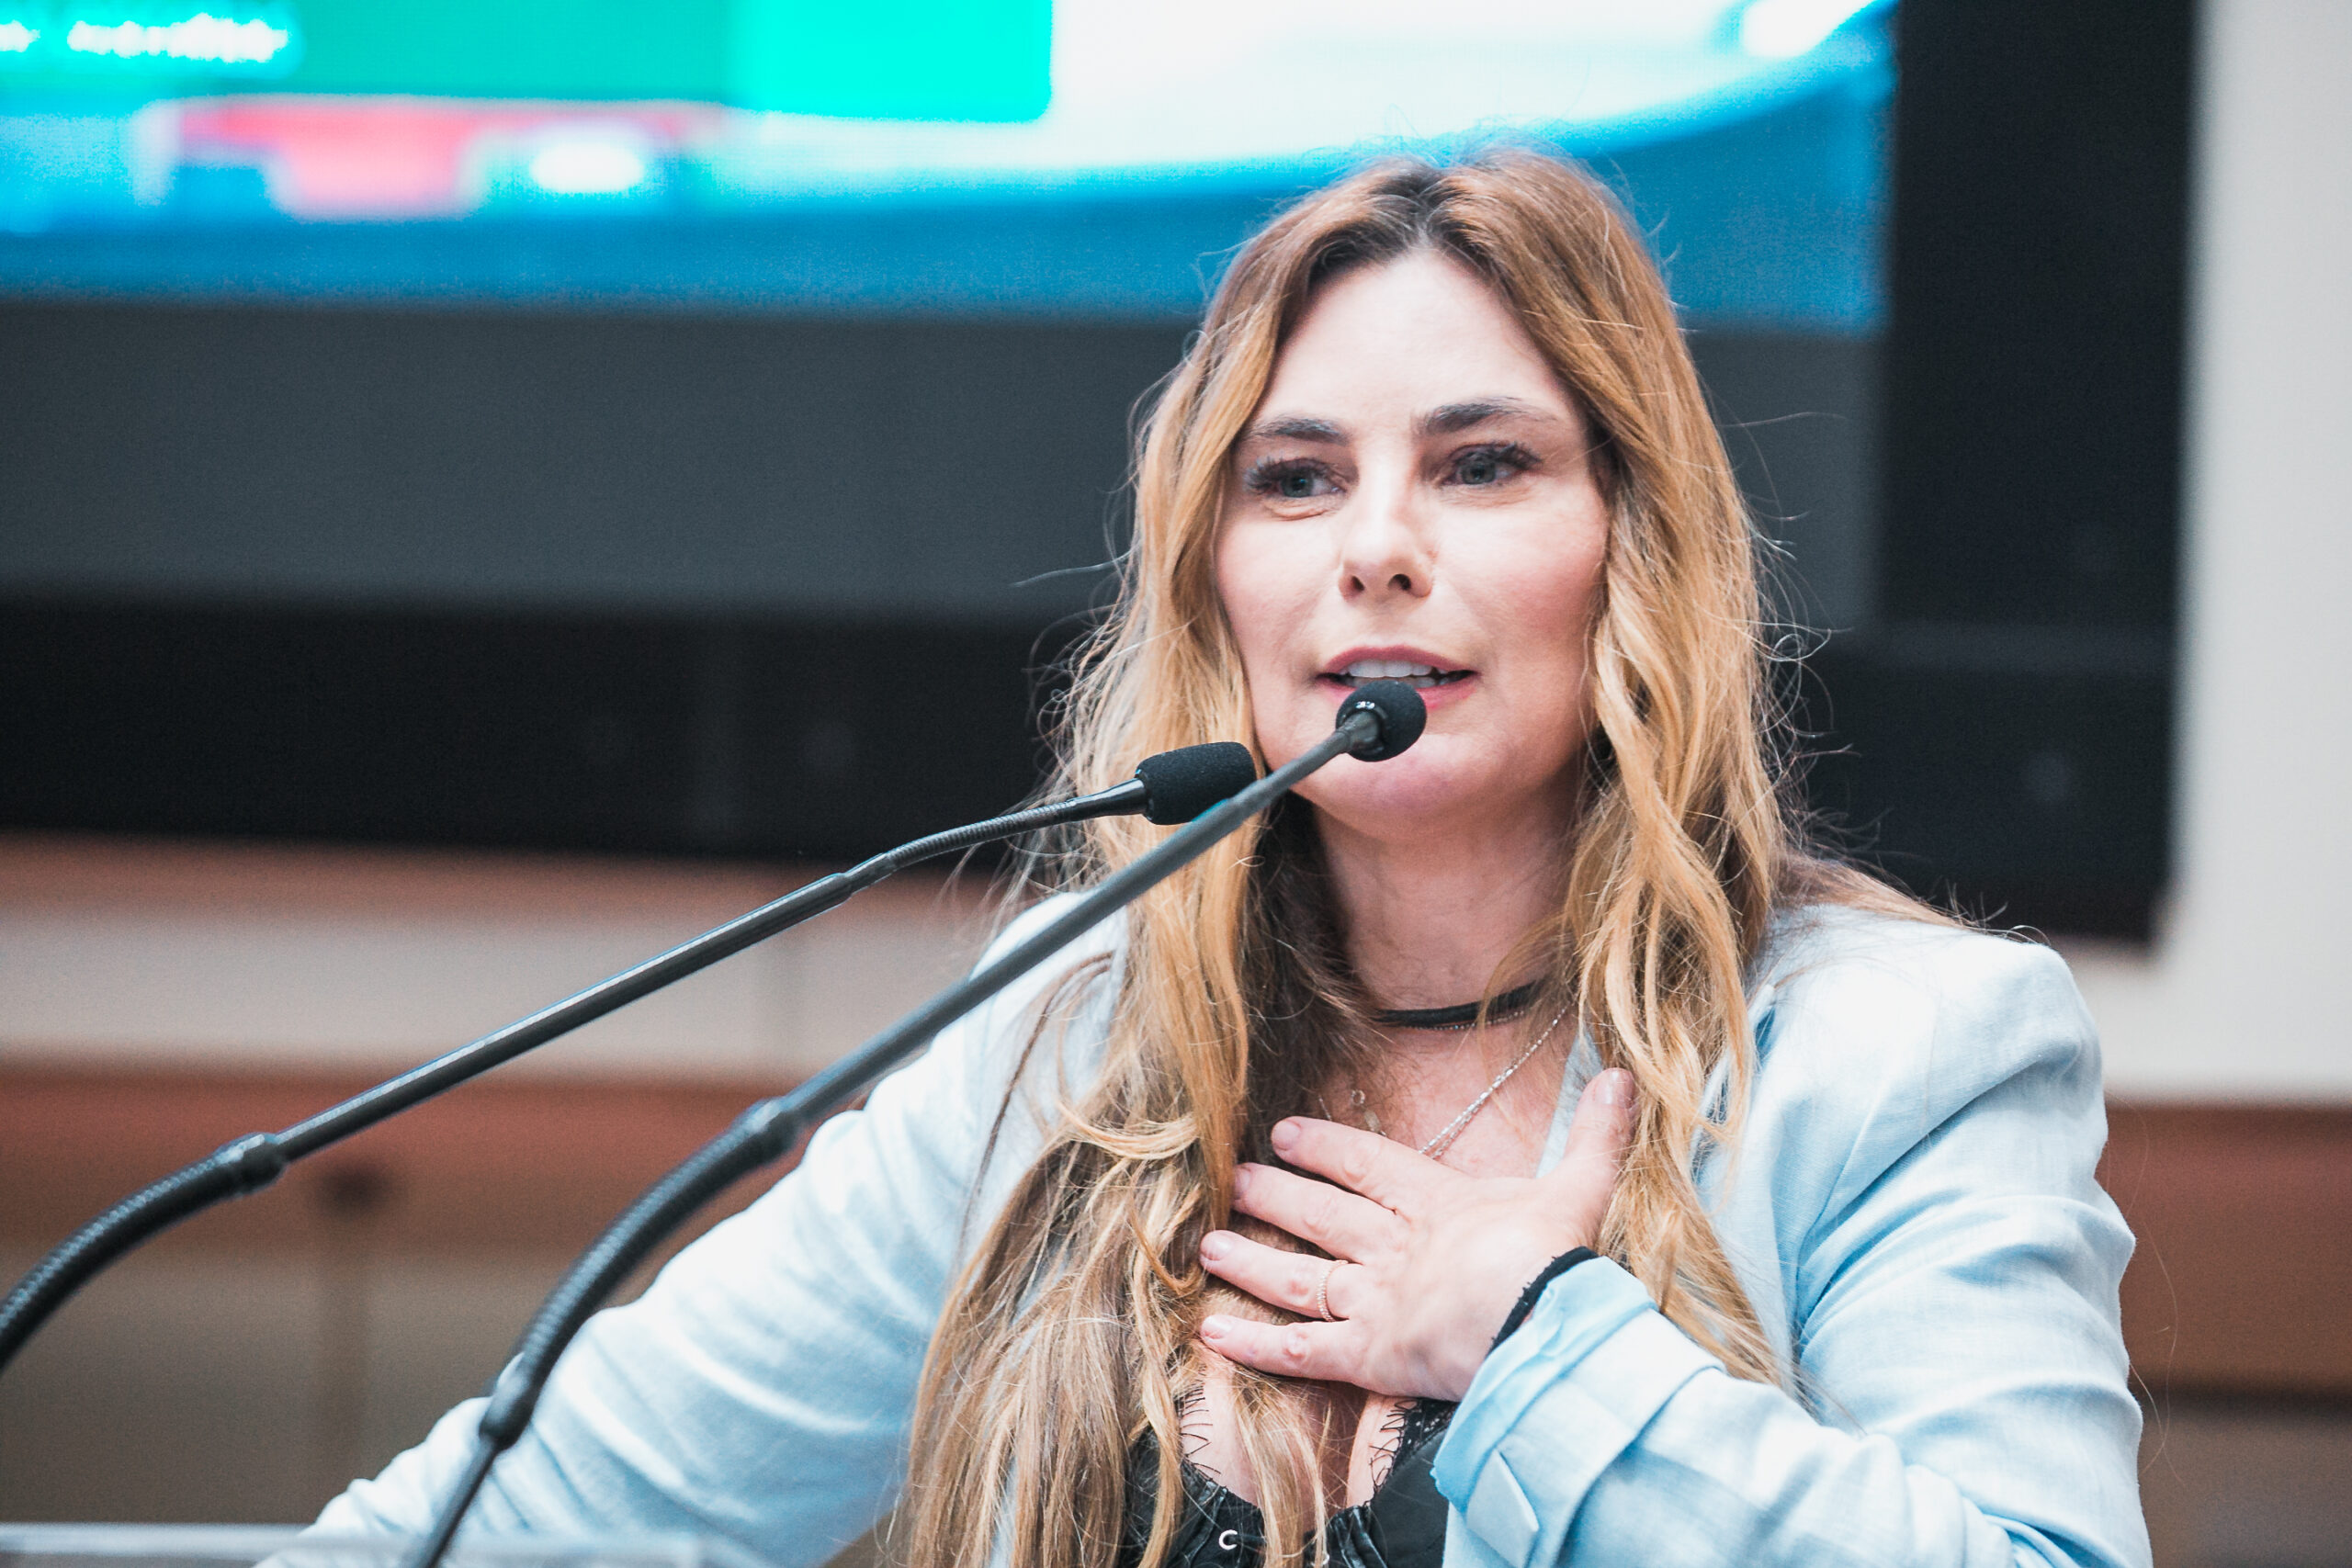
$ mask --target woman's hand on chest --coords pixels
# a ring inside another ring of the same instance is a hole
[[[1235,1208],[1324,1249],[1329,1258],[1303,1256],[1218,1230],[1203,1238],[1201,1258],[1207,1271],[1273,1306],[1323,1321],[1277,1325],[1219,1314],[1203,1320],[1202,1343],[1236,1362],[1278,1375],[1344,1382],[1381,1395],[1460,1399],[1521,1291],[1552,1259],[1578,1247],[1595,1245],[1634,1125],[1631,1077],[1618,1069],[1597,1076],[1579,1101],[1565,1156],[1554,1170],[1533,1178],[1474,1179],[1374,1134],[1313,1119],[1291,1118],[1272,1130],[1275,1147],[1288,1164],[1327,1181],[1269,1167],[1245,1166],[1237,1173]]]

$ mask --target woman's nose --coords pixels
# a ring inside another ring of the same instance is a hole
[[[1341,592],[1346,598],[1425,597],[1431,590],[1430,564],[1421,533],[1411,514],[1408,496],[1362,492],[1343,518],[1340,546]]]

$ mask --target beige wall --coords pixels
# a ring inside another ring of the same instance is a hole
[[[503,1025],[789,890],[812,872],[515,855],[0,837],[0,1065],[48,1061],[235,1071],[399,1070]],[[969,965],[983,931],[979,879],[954,888],[916,872],[591,1025],[500,1071],[644,1079],[755,1083],[797,1080],[892,1021]]]
[[[2135,1097],[2352,1100],[2352,1010],[2346,999],[2345,892],[2352,878],[2352,6],[2342,0],[2206,0],[2192,256],[2183,708],[2178,749],[2176,895],[2152,953],[2075,948],[2076,971],[2106,1035],[2110,1088]]]

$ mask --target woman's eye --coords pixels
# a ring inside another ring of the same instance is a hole
[[[1472,486],[1487,486],[1498,483],[1518,474],[1524,466],[1510,452],[1492,449],[1481,449],[1464,454],[1456,459],[1453,476],[1455,482]]]
[[[1250,488],[1269,496],[1288,501],[1310,500],[1333,493],[1334,488],[1328,473],[1318,468],[1306,466],[1284,466],[1258,471],[1251,476]]]

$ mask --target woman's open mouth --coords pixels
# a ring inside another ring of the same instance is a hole
[[[1375,680],[1400,681],[1417,689],[1426,689],[1451,683],[1465,678],[1474,672],[1466,670],[1443,670],[1429,664],[1396,660],[1365,659],[1353,661],[1336,673],[1328,673],[1320,678],[1351,689]]]

